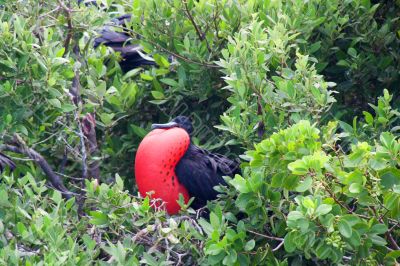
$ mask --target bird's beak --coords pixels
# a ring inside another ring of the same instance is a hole
[[[168,122],[170,123],[162,124],[152,124],[151,129],[151,130],[158,129],[167,129],[175,127],[178,127],[178,124],[175,122]]]

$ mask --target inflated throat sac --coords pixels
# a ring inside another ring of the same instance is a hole
[[[183,129],[175,127],[168,129],[156,129],[152,131],[143,139],[138,148],[135,161],[135,173],[137,185],[141,196],[149,195],[153,199],[161,199],[166,206],[168,214],[177,214],[181,208],[177,202],[179,198],[179,193],[183,195],[185,202],[189,200],[189,195],[185,187],[179,183],[178,179],[175,172],[175,167],[188,149],[190,142],[189,134]]]

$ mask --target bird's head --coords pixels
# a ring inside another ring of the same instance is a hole
[[[151,127],[152,130],[157,129],[167,129],[177,127],[184,129],[189,135],[190,137],[193,132],[193,127],[191,119],[185,116],[177,116],[169,122],[165,124],[153,124]]]

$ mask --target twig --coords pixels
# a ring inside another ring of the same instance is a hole
[[[161,46],[155,42],[152,41],[147,39],[141,34],[140,34],[129,28],[117,25],[112,26],[118,28],[119,28],[129,32],[135,35],[136,35],[147,42],[156,47],[162,51],[167,53],[188,63],[191,63],[199,65],[204,67],[215,68],[221,68],[221,67],[215,64],[209,63],[204,63],[192,60],[181,55],[175,53]]]
[[[285,241],[281,241],[273,250],[272,248],[272,252],[274,252],[278,250],[283,246],[284,242]]]
[[[65,5],[62,0],[58,0],[58,2],[61,8],[65,11],[67,18],[67,27],[68,31],[67,32],[67,36],[64,42],[64,47],[65,49],[63,55],[64,56],[66,55],[69,49],[69,47],[73,34],[72,16],[71,15],[72,12],[70,8]]]
[[[92,156],[99,152],[98,151],[96,132],[95,128],[96,124],[94,114],[87,113],[85,116],[82,120],[81,124],[83,133],[88,144],[89,154],[90,157],[94,157]],[[100,175],[99,162],[95,160],[93,160],[89,165],[88,172],[89,170],[89,176],[94,179],[99,180],[100,179]]]
[[[388,231],[389,233],[393,231],[395,228],[400,226],[400,222],[398,222],[398,223],[393,225]]]
[[[339,204],[342,208],[346,209],[351,215],[353,212],[353,210],[349,208],[349,207],[345,205],[340,201],[339,201],[335,195],[330,189],[328,185],[324,182],[321,182],[325,189],[328,193],[334,200],[337,204]]]
[[[66,147],[65,146],[64,151],[63,158],[60,165],[59,170],[59,172],[63,174],[64,172],[64,170],[68,160],[68,148]]]
[[[15,134],[14,137],[14,141],[18,146],[7,144],[0,145],[0,150],[5,150],[20,154],[26,155],[38,164],[41,168],[48,178],[49,183],[56,189],[61,192],[64,198],[69,199],[71,198],[73,193],[68,190],[64,185],[61,178],[54,172],[48,162],[37,152],[31,148],[29,148],[19,135]]]
[[[82,163],[82,185],[84,185],[84,179],[88,178],[88,174],[87,157],[88,157],[86,147],[85,140],[85,136],[83,132],[82,125],[79,119],[79,117],[76,117],[77,123],[78,123],[80,143],[81,147]]]
[[[388,239],[391,244],[395,250],[400,250],[400,248],[396,241],[393,237],[391,233],[390,232],[386,232],[385,234],[387,239]]]
[[[207,39],[204,32],[203,34],[200,29],[197,24],[196,24],[192,15],[189,9],[187,4],[187,0],[183,0],[183,1],[185,8],[186,13],[188,17],[195,29],[200,41],[203,41],[203,39],[206,43],[207,48],[210,53],[212,51],[210,47]]]
[[[283,238],[278,237],[270,236],[256,232],[251,230],[246,230],[249,232],[255,235],[260,236],[264,238],[270,239],[273,240],[282,241],[280,242],[284,241],[284,238]]]
[[[387,231],[385,234],[385,235],[387,239],[391,244],[395,251],[396,250],[400,250],[400,247],[399,246],[393,237],[390,231]],[[373,213],[374,211],[375,216],[378,216],[376,209],[373,207],[372,206]],[[382,218],[380,216],[378,219],[380,223],[384,224],[384,222]]]

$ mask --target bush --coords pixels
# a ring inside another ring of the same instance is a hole
[[[398,77],[398,2],[345,1],[204,1],[145,1],[99,0],[95,6],[63,1],[28,1],[0,2],[0,151],[6,151],[19,164],[14,173],[7,171],[0,175],[0,264],[9,265],[105,265],[170,265],[254,265],[258,264],[279,265],[394,265],[400,256],[400,182],[399,95],[395,88]],[[221,192],[220,198],[207,204],[208,212],[202,217],[183,202],[181,214],[172,217],[147,198],[138,197],[132,174],[133,159],[138,144],[148,131],[152,122],[164,120],[179,114],[193,116],[196,130],[193,142],[203,147],[242,158],[241,175],[226,178],[228,186],[216,188]],[[126,13],[132,14],[132,19],[124,30],[155,60],[157,66],[139,68],[123,73],[119,65],[120,55],[107,46],[93,47],[93,40],[106,21]],[[52,170],[42,172],[30,149],[42,154]],[[54,178],[65,184],[71,195],[54,185]]]

